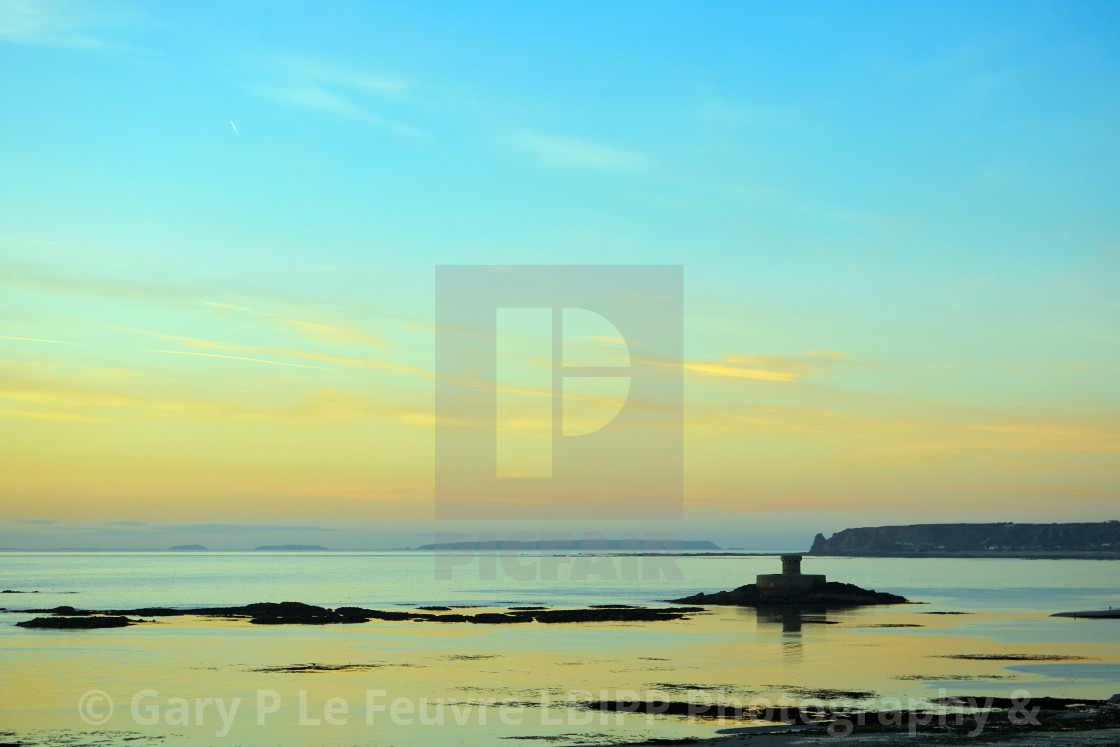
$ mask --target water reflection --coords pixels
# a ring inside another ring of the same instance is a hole
[[[827,608],[815,606],[797,606],[782,605],[778,606],[760,606],[756,607],[757,622],[761,625],[781,625],[782,633],[800,633],[803,625],[822,624],[829,624],[833,621],[827,621]]]
[[[780,626],[781,632],[783,659],[791,663],[797,663],[801,661],[803,654],[802,631],[804,627],[831,625],[838,621],[828,619],[828,607],[813,605],[793,606],[787,605],[775,605],[755,607],[757,625],[764,630]]]

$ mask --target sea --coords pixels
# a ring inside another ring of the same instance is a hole
[[[585,607],[600,604],[667,606],[670,599],[751,584],[757,574],[781,571],[775,555],[646,555],[613,553],[251,552],[0,552],[0,589],[24,592],[0,594],[0,740],[23,744],[348,745],[580,745],[713,736],[723,729],[765,725],[703,716],[605,712],[585,707],[593,701],[670,701],[717,705],[814,704],[827,711],[923,706],[945,696],[1107,698],[1120,691],[1120,620],[1052,617],[1053,612],[1120,608],[1120,563],[1114,560],[973,558],[805,558],[802,571],[908,597],[913,604],[804,612],[715,606],[677,621],[505,625],[378,621],[348,625],[253,625],[242,619],[175,617],[118,629],[57,631],[16,627],[37,609],[64,605],[95,610],[164,606],[188,608],[293,601],[319,605],[398,609],[432,606],[502,609],[511,606]]]

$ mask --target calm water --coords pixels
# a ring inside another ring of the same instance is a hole
[[[487,605],[530,604],[580,605],[612,602],[641,604],[752,583],[756,574],[781,571],[776,557],[700,557],[662,558],[616,557],[542,558],[528,553],[478,556],[388,552],[318,553],[203,552],[199,553],[104,553],[0,553],[0,588],[41,591],[37,598],[3,595],[7,608],[44,607],[65,604],[89,608],[167,605],[182,607],[292,600],[316,604],[385,606],[431,604]],[[1115,561],[1075,560],[806,558],[802,570],[964,611],[1015,609],[1048,614],[1055,611],[1120,606],[1120,565]]]
[[[1009,694],[1019,688],[1046,695],[1105,697],[1120,691],[1120,620],[1074,620],[1048,617],[1055,611],[1120,607],[1119,564],[1114,561],[1063,560],[806,558],[802,569],[927,603],[837,611],[800,618],[726,607],[686,620],[633,624],[487,626],[380,622],[342,626],[252,626],[244,622],[173,618],[156,625],[97,631],[47,631],[16,628],[22,609],[66,604],[93,609],[159,605],[189,607],[285,600],[382,608],[430,604],[493,606],[528,604],[575,606],[603,603],[651,604],[699,591],[733,588],[779,568],[776,557],[542,558],[529,554],[474,557],[405,553],[12,553],[0,554],[0,589],[40,590],[36,595],[0,594],[0,645],[5,665],[0,676],[0,733],[8,727],[29,744],[51,744],[61,730],[96,734],[107,743],[145,744],[147,736],[194,744],[334,744],[403,745],[519,743],[518,737],[555,736],[557,744],[574,744],[586,736],[711,736],[718,724],[628,716],[601,724],[599,715],[541,706],[572,693],[660,692],[684,700],[702,693],[724,702],[755,697],[798,699],[820,689],[863,692],[868,700],[936,697],[942,688],[953,694]],[[366,699],[383,690],[387,701],[511,699],[521,704],[518,723],[504,723],[496,706],[423,723],[381,715],[369,724]],[[78,702],[92,688],[113,697],[117,708],[106,724],[94,727],[79,719]],[[961,654],[1043,654],[1066,659],[1039,661],[967,661],[945,657]],[[193,705],[206,699],[243,703],[223,734],[218,712]],[[361,669],[300,673],[258,670],[313,662],[335,666],[361,664]],[[323,709],[333,697],[349,713],[324,721]],[[193,706],[188,719],[171,708],[180,696]],[[137,692],[152,692],[137,707],[130,709]]]

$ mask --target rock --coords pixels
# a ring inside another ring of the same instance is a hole
[[[62,616],[60,617],[42,617],[16,623],[18,627],[59,629],[88,629],[125,627],[137,622],[123,616]]]
[[[1090,699],[1065,698],[1049,697],[1029,697],[1025,699],[982,696],[945,696],[931,699],[932,703],[949,706],[957,706],[978,703],[982,703],[989,707],[1001,709],[1009,709],[1024,708],[1035,706],[1043,710],[1052,710],[1056,711],[1067,710],[1076,707],[1097,707],[1109,701]]]
[[[689,613],[705,612],[701,607],[650,608],[618,607],[614,608],[581,609],[573,610],[551,610],[533,613],[533,617],[540,623],[588,622],[647,621],[678,619]]]
[[[822,533],[817,533],[814,539],[809,554],[817,554],[825,552],[826,540]]]
[[[71,606],[65,605],[46,610],[30,610],[28,611],[37,613],[44,612],[49,612],[58,615],[68,616],[83,615],[88,615],[90,611],[78,610]]]
[[[240,613],[252,616],[250,622],[256,624],[325,624],[349,622],[364,622],[368,619],[357,615],[351,616],[321,607],[297,602],[284,602],[280,603],[256,603],[239,608]]]
[[[806,593],[789,595],[761,592],[754,584],[742,586],[730,591],[721,591],[708,594],[700,593],[671,601],[676,603],[739,606],[782,606],[786,605],[803,606],[834,607],[909,603],[906,598],[898,595],[860,588],[856,585],[832,581]]]
[[[364,623],[373,620],[453,623],[497,624],[538,622],[545,623],[584,622],[644,621],[679,619],[690,613],[703,613],[705,609],[696,607],[643,608],[624,605],[603,605],[585,609],[555,610],[541,607],[509,608],[504,612],[494,612],[438,614],[419,610],[445,610],[451,608],[438,606],[422,607],[417,610],[378,610],[355,607],[328,608],[296,602],[270,602],[231,607],[197,608],[193,609],[149,608],[98,611],[105,620],[104,615],[156,617],[191,615],[230,618],[249,618],[249,623],[263,625],[302,624],[309,625]],[[93,612],[60,605],[51,609],[29,610],[25,612],[55,614],[59,619],[89,616]]]
[[[526,613],[478,613],[467,617],[467,621],[478,624],[491,624],[531,622],[534,618]]]
[[[1106,610],[1091,610],[1055,613],[1050,616],[1053,617],[1088,618],[1105,619],[1109,618],[1116,619],[1120,619],[1120,609],[1110,609]]]

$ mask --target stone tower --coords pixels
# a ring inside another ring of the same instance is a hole
[[[817,574],[802,574],[800,570],[802,555],[798,554],[780,555],[782,563],[782,574],[766,574],[758,575],[756,579],[756,588],[761,592],[779,595],[795,595],[805,593],[824,585],[826,581],[826,576]]]

